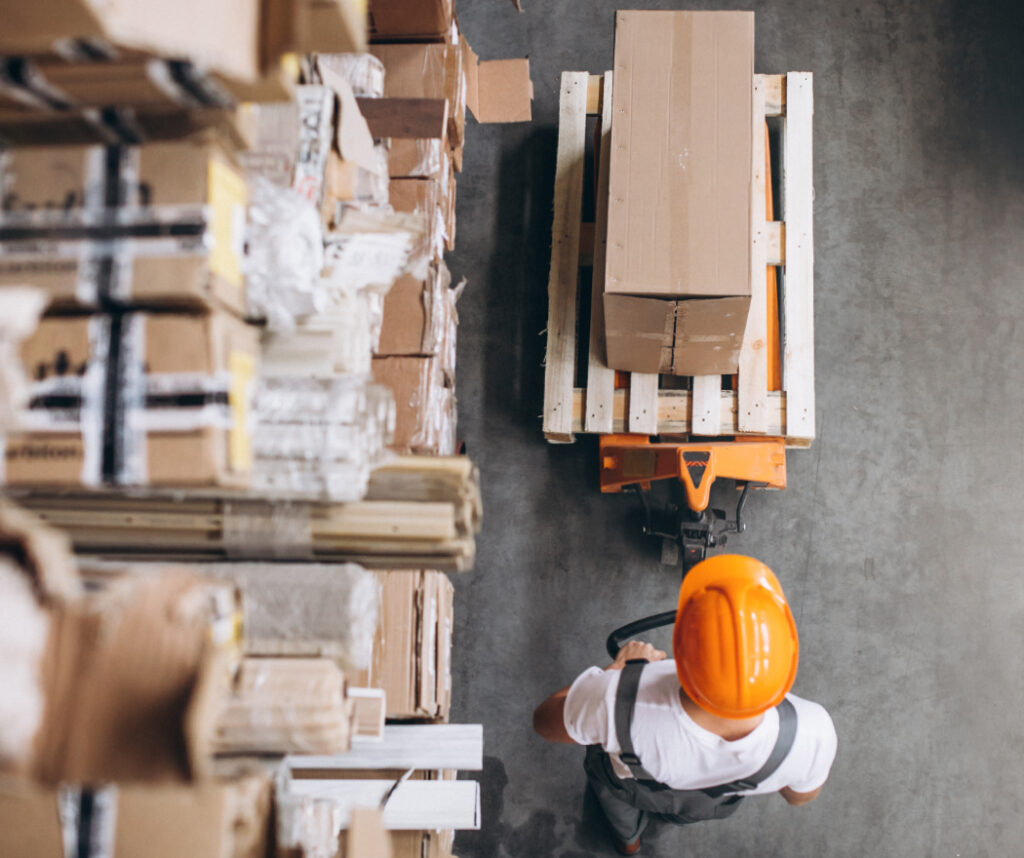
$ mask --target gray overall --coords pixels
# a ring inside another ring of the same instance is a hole
[[[615,726],[622,761],[634,775],[634,779],[621,779],[615,773],[608,755],[600,745],[588,745],[584,765],[590,784],[616,836],[625,843],[633,842],[646,827],[650,812],[675,824],[687,824],[708,819],[722,819],[735,812],[744,797],[738,793],[754,789],[775,771],[790,751],[796,734],[797,718],[793,704],[785,699],[777,708],[779,715],[779,734],[772,752],[760,770],[750,776],[715,787],[689,790],[672,789],[656,781],[643,767],[635,752],[631,736],[632,721],[641,674],[648,661],[632,660],[623,668],[617,691],[615,707]]]

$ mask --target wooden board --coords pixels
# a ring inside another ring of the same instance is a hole
[[[323,773],[350,770],[383,769],[419,770],[454,769],[465,771],[480,771],[483,767],[483,727],[478,724],[430,724],[426,725],[386,725],[381,742],[366,742],[354,737],[351,749],[340,755],[290,755],[284,760],[295,778],[307,777],[307,772],[317,772],[316,777],[322,777]]]
[[[471,780],[444,781],[408,780],[398,786],[383,809],[383,824],[388,830],[426,830],[437,829],[476,830],[480,828],[480,795],[478,782]],[[311,779],[291,781],[287,789],[290,794],[333,800],[335,806],[336,820],[342,829],[347,828],[352,810],[357,807],[378,807],[388,791],[395,783],[391,780],[333,780]]]
[[[750,260],[751,304],[739,362],[739,399],[738,428],[743,434],[763,434],[767,432],[767,315],[766,282],[767,262],[765,226],[766,194],[765,86],[763,79],[755,78],[753,87],[752,130],[753,145],[751,171],[751,255]]]
[[[783,388],[787,395],[788,411],[787,436],[812,440],[816,433],[815,416],[813,271],[814,259],[813,232],[813,74],[792,72],[787,76],[787,97],[783,136],[783,210],[786,223],[785,238],[785,270],[783,280]]]
[[[611,403],[614,391],[615,372],[607,366],[604,342],[604,309],[603,304],[607,235],[607,213],[611,135],[612,72],[605,72],[602,89],[600,145],[598,155],[599,168],[596,195],[596,213],[594,255],[592,278],[591,309],[587,385],[587,405],[585,432],[610,433],[612,424]]]
[[[691,421],[692,429],[691,434],[703,436],[717,436],[721,434],[721,384],[722,378],[719,374],[718,375],[694,376],[692,380],[692,416]]]
[[[379,98],[358,98],[357,102],[374,139],[393,138],[444,138],[448,119],[448,101],[443,99]]]
[[[658,411],[657,434],[691,434],[691,410],[692,398],[690,390],[662,390],[658,391]],[[767,435],[782,437],[785,433],[786,411],[785,395],[780,392],[770,392],[767,397]],[[737,395],[735,391],[722,390],[719,401],[721,428],[721,435],[739,435],[737,427]],[[613,433],[627,433],[628,390],[616,390],[613,401]],[[582,432],[584,409],[584,390],[577,389],[574,401],[574,429]],[[809,446],[809,440],[794,439],[790,446]]]
[[[658,392],[659,374],[631,373],[630,378],[628,422],[628,432],[642,434],[656,434],[658,430]]]
[[[549,441],[572,442],[572,399],[575,377],[577,295],[586,123],[586,102],[590,75],[584,72],[564,72],[562,76],[552,231],[552,247],[548,289],[549,293],[543,422],[543,430]]]

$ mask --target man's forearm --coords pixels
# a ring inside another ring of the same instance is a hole
[[[566,699],[571,686],[567,686],[542,702],[535,710],[533,716],[533,725],[535,732],[548,741],[575,744],[574,740],[570,737],[565,728],[564,721],[564,708]]]

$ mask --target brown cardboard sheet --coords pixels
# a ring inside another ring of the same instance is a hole
[[[396,406],[396,421],[391,449],[400,453],[415,453],[431,455],[454,455],[456,412],[454,395],[445,377],[443,364],[439,356],[427,357],[373,357],[373,374],[376,382],[392,389]]]
[[[406,274],[393,284],[384,301],[382,328],[375,354],[379,356],[432,356],[440,353],[451,335],[445,328],[458,324],[453,308],[455,296],[450,287],[450,276],[443,262],[430,267],[427,279],[423,281]]]
[[[750,295],[752,112],[754,17],[753,12],[673,12],[621,11],[617,13],[605,288],[608,293],[670,297]]]
[[[620,371],[682,375],[706,375],[736,373],[750,301],[747,297],[697,298],[674,301],[662,299],[605,294],[604,301],[608,366]]]
[[[466,79],[466,101],[468,109],[480,123],[506,123],[531,121],[534,91],[527,59],[492,60],[481,62],[464,37],[461,42]]]
[[[447,719],[450,708],[451,635],[453,587],[445,574],[437,571],[382,571],[376,573],[381,583],[382,599],[373,666],[354,680],[363,685],[384,689],[388,718],[401,720],[418,719]]]

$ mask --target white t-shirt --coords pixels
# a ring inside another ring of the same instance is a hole
[[[769,710],[760,724],[747,736],[730,742],[696,724],[683,708],[674,660],[667,659],[645,666],[638,691],[631,733],[635,751],[645,769],[656,780],[674,789],[701,789],[720,785],[757,773],[769,756],[778,737],[779,721],[777,710]],[[788,694],[798,717],[796,737],[790,752],[775,772],[748,794],[771,793],[787,786],[797,792],[810,792],[825,784],[837,749],[837,737],[830,717],[822,705]],[[622,671],[591,667],[578,677],[570,688],[564,708],[564,723],[569,736],[579,744],[599,744],[610,754],[614,770],[621,779],[633,776],[620,760],[614,720],[615,698]]]

